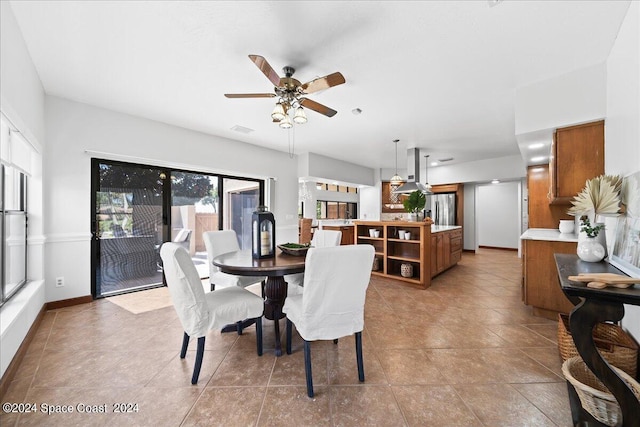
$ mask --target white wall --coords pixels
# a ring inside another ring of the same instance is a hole
[[[55,97],[47,97],[45,111],[47,139],[45,162],[46,181],[45,186],[46,228],[49,232],[46,255],[47,302],[90,295],[90,155],[87,150],[99,157],[163,166],[172,166],[197,171],[275,179],[275,198],[270,207],[276,218],[278,242],[297,241],[297,198],[298,194],[297,159],[290,159],[288,154],[222,138],[212,136]],[[65,277],[65,287],[57,288],[50,285],[56,277]]]
[[[640,69],[639,65],[640,53],[640,3],[632,2],[607,61],[607,115],[605,127],[605,173],[627,175],[640,169],[640,92],[639,83]],[[636,340],[640,341],[640,306],[625,306],[625,316],[622,322],[623,326],[633,334]]]
[[[584,68],[550,79],[516,89],[515,106],[515,135],[546,129],[554,129],[563,126],[597,120],[606,117],[606,64],[602,63],[590,67]]]
[[[464,184],[464,205],[463,213],[464,217],[463,222],[463,249],[466,250],[476,251],[478,246],[477,244],[476,221],[476,184]]]
[[[7,368],[45,302],[45,293],[43,264],[44,242],[42,192],[42,148],[45,143],[44,106],[44,91],[23,39],[9,3],[2,1],[0,7],[0,109],[31,145],[34,149],[31,158],[31,176],[29,180],[28,197],[29,220],[28,241],[28,284],[0,309],[0,376],[4,375]]]
[[[359,209],[359,219],[374,221],[380,220],[382,207],[381,198],[382,185],[381,184],[381,170],[377,168],[374,172],[374,180],[376,184],[370,187],[363,187],[359,189],[360,202]]]
[[[34,65],[32,61],[12,10],[8,2],[2,1],[0,5],[0,29],[1,33],[0,42],[0,89],[1,109],[20,130],[28,141],[39,148],[44,142],[45,129],[44,124],[44,91]]]
[[[375,184],[374,177],[374,169],[365,167],[348,162],[324,156],[314,153],[309,152],[298,155],[298,173],[300,177],[309,177],[318,178],[322,180],[336,181],[340,183],[371,186]]]
[[[526,164],[520,155],[512,155],[503,157],[456,164],[429,168],[429,183],[433,185],[455,183],[487,182],[493,179],[508,180],[525,177],[526,175]]]
[[[520,182],[507,182],[503,183],[480,185],[476,186],[476,218],[478,246],[485,246],[501,248],[518,248],[520,232]]]

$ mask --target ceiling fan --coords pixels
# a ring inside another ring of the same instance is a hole
[[[282,128],[290,128],[292,124],[289,118],[289,112],[294,111],[293,122],[300,124],[306,123],[307,119],[302,106],[329,117],[332,117],[338,112],[328,107],[303,96],[345,83],[343,75],[339,72],[315,79],[303,84],[292,76],[296,70],[292,67],[288,66],[283,67],[284,77],[279,77],[264,57],[257,55],[249,55],[250,58],[274,86],[274,93],[224,94],[228,98],[261,98],[280,97],[272,114],[273,121],[279,123]]]

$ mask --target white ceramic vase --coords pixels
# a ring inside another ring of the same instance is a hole
[[[587,238],[579,242],[577,248],[577,254],[580,259],[587,262],[599,262],[603,260],[606,254],[605,249],[602,244],[597,241],[596,238],[591,237],[587,237]]]
[[[606,237],[605,229],[603,227],[594,239],[603,246],[604,250],[604,257],[608,256]],[[579,234],[578,232],[578,245],[583,241],[590,239],[585,232],[581,231],[578,227]],[[604,223],[595,223],[594,225],[604,225]]]

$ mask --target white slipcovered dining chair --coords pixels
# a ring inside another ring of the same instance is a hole
[[[220,271],[212,262],[214,258],[222,254],[240,250],[235,230],[220,230],[216,231],[203,232],[203,238],[207,253],[207,260],[209,267],[209,279],[212,291],[218,288],[225,288],[231,286],[238,286],[243,288],[250,285],[264,281],[267,277],[253,276],[239,276],[225,273]]]
[[[326,247],[339,246],[341,242],[342,232],[338,230],[326,230],[322,229],[316,231],[311,241],[311,246],[316,247]]]
[[[336,344],[338,338],[355,334],[356,355],[359,381],[364,382],[364,371],[362,353],[362,332],[364,325],[364,307],[367,288],[370,280],[374,249],[372,245],[345,245],[337,247],[313,248],[308,250],[305,265],[304,288],[303,294],[288,296],[282,310],[287,315],[286,334],[286,354],[291,354],[292,323],[296,326],[297,331],[304,341],[304,354],[307,392],[309,397],[313,397],[310,345],[310,341],[323,340],[333,340]]]
[[[342,232],[338,230],[325,230],[321,229],[316,231],[311,241],[310,246],[315,248],[324,247],[334,247],[340,245],[341,241]],[[298,274],[285,275],[285,280],[288,284],[287,295],[294,295],[302,293],[303,289],[304,273],[296,273]]]
[[[257,350],[258,355],[262,356],[262,329],[263,299],[251,292],[239,287],[230,287],[205,293],[198,273],[190,256],[184,248],[176,243],[166,243],[161,246],[160,254],[163,262],[165,279],[170,293],[173,304],[184,330],[183,342],[179,358],[185,359],[190,337],[198,338],[196,357],[191,383],[197,383],[203,359],[206,333],[210,330],[219,329],[225,325],[245,319],[255,319]]]

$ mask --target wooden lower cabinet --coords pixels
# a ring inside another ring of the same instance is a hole
[[[461,258],[462,248],[462,229],[449,230],[431,234],[431,278],[437,275],[450,268],[459,262]]]
[[[575,254],[577,246],[576,242],[565,242],[534,240],[523,240],[523,297],[524,303],[533,307],[534,314],[557,321],[557,313],[569,313],[574,307],[561,290],[557,269],[554,258],[554,253],[560,253]]]
[[[342,232],[341,241],[341,245],[347,245],[354,244],[354,230],[355,226],[323,226],[323,229],[340,231]]]

